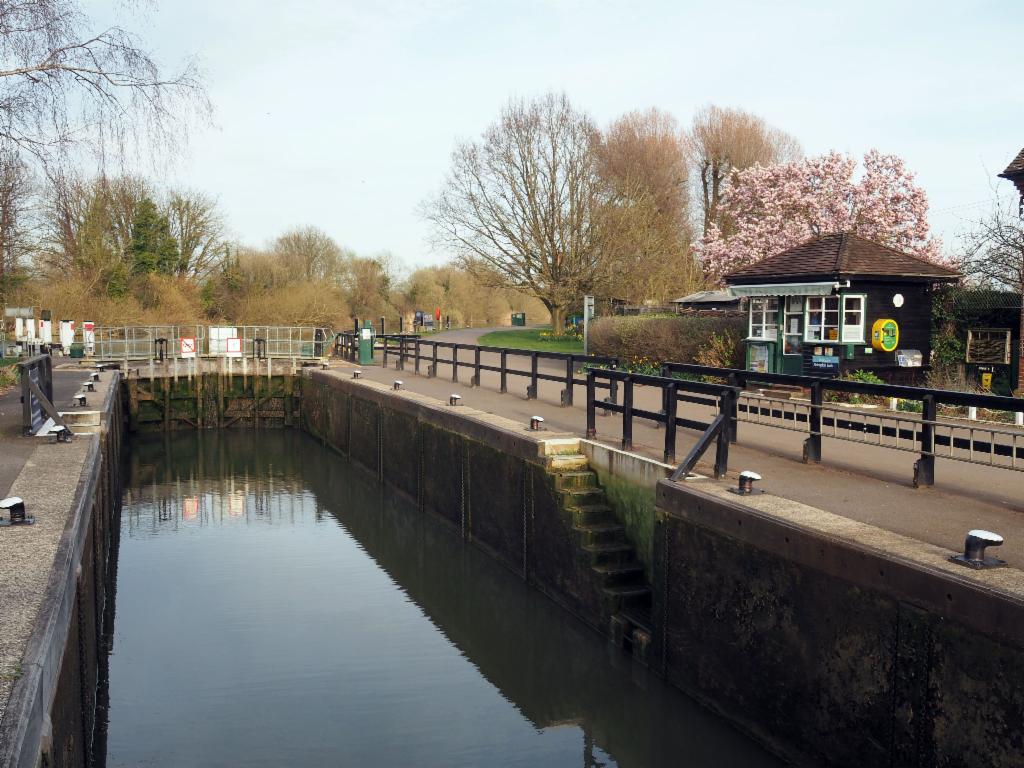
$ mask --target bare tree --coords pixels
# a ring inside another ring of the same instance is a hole
[[[191,108],[207,114],[210,105],[193,62],[187,63],[179,73],[166,76],[134,35],[118,27],[95,31],[75,0],[0,0],[0,143],[31,153],[46,164],[73,147],[87,146],[102,156],[110,149],[123,150],[129,140],[145,137],[149,150],[176,145],[186,128]]]
[[[203,193],[191,190],[174,190],[168,196],[165,208],[171,227],[171,234],[178,240],[181,257],[177,271],[180,276],[203,279],[225,259],[227,246],[224,221],[215,201]]]
[[[331,237],[313,225],[290,230],[276,239],[271,249],[296,276],[309,281],[331,280],[337,282],[339,278],[338,272],[344,252]]]
[[[25,265],[33,248],[35,235],[32,217],[35,197],[34,182],[30,169],[15,151],[0,151],[0,303],[5,302],[11,282],[16,276],[20,268]]]
[[[695,289],[702,282],[702,272],[690,252],[691,232],[689,219],[688,170],[685,141],[676,119],[670,114],[653,109],[628,113],[614,121],[604,133],[598,149],[598,166],[606,196],[605,249],[615,266],[611,270],[609,291],[615,296],[636,302],[647,300],[665,301],[672,296]]]
[[[964,273],[984,286],[1008,290],[1019,294],[1021,302],[1018,357],[1018,387],[1024,388],[1024,218],[1019,213],[1017,201],[1011,198],[997,200],[991,212],[975,224],[965,238],[966,250],[962,265]]]
[[[756,164],[768,164],[798,159],[803,154],[799,142],[791,135],[766,123],[762,118],[744,110],[708,105],[695,115],[688,137],[702,217],[703,234],[707,234],[712,224],[723,226],[719,213],[719,203],[732,174]]]
[[[599,135],[590,117],[574,108],[565,94],[550,94],[531,101],[513,99],[478,141],[462,142],[452,154],[451,168],[441,192],[424,206],[425,216],[433,223],[438,243],[453,249],[459,262],[485,285],[521,289],[537,297],[551,313],[553,329],[561,333],[567,309],[604,278],[599,211],[602,204],[594,148]]]

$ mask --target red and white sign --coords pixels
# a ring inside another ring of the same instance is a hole
[[[225,351],[227,356],[234,357],[240,357],[242,353],[242,342],[241,338],[235,337],[230,337],[225,340],[226,342]]]
[[[196,356],[197,342],[195,337],[180,337],[180,357],[185,358],[195,358]]]

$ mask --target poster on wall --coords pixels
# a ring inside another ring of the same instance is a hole
[[[769,350],[766,345],[758,344],[750,347],[750,355],[749,370],[762,373],[769,373]]]

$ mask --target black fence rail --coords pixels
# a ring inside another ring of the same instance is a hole
[[[49,418],[54,424],[65,430],[67,428],[53,404],[53,385],[52,358],[50,354],[40,354],[18,363],[21,389],[22,415],[22,432],[27,436],[39,434]]]
[[[452,382],[459,382],[460,370],[471,370],[469,386],[481,386],[481,372],[497,373],[499,377],[499,392],[508,393],[510,377],[526,378],[528,382],[526,390],[526,399],[537,399],[539,381],[561,382],[560,404],[565,408],[574,405],[574,388],[587,386],[587,379],[579,374],[585,366],[617,366],[618,359],[565,353],[546,352],[439,341],[414,336],[402,335],[377,337],[382,356],[382,365],[387,366],[390,357],[395,357],[397,370],[405,370],[410,363],[415,373],[420,375],[425,364],[427,377],[438,377],[443,366],[449,367]],[[558,373],[542,370],[539,364],[543,361],[554,362],[563,370]],[[614,401],[617,396],[617,382],[606,382],[601,387],[609,390],[610,400]],[[483,356],[487,354],[498,357],[497,364],[485,362]],[[521,369],[516,363],[525,363]]]
[[[590,369],[587,373],[587,438],[596,437],[597,413],[598,409],[622,414],[621,443],[624,450],[632,450],[633,419],[644,419],[665,427],[663,461],[670,463],[675,461],[677,427],[699,430],[702,434],[687,456],[672,475],[672,480],[687,476],[713,441],[717,444],[714,474],[718,479],[728,471],[728,444],[735,439],[735,405],[740,389],[730,385],[638,374],[609,369]],[[659,412],[634,407],[634,391],[637,386],[655,389],[660,392],[662,408]],[[709,421],[701,421],[679,415],[680,402],[716,406],[717,414]],[[596,391],[602,381],[619,383],[623,391],[622,403],[597,401]]]
[[[1016,429],[953,423],[938,420],[938,406],[978,408],[1015,413],[1024,412],[1024,399],[944,390],[722,368],[667,362],[661,369],[662,376],[713,378],[744,389],[760,384],[798,387],[809,392],[808,400],[793,405],[778,399],[745,395],[736,405],[737,416],[744,413],[749,421],[785,428],[798,428],[805,424],[804,461],[821,462],[823,436],[918,452],[920,456],[914,466],[914,485],[934,485],[936,456],[1015,470],[1024,470],[1024,432]],[[861,411],[850,411],[825,400],[828,393],[894,399],[920,403],[920,415],[873,414]]]

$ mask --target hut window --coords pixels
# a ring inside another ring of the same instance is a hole
[[[865,307],[865,295],[843,295],[842,329],[842,342],[864,342]]]
[[[750,330],[749,337],[753,339],[768,339],[775,340],[777,336],[777,319],[779,303],[778,297],[755,297],[750,300]]]
[[[806,299],[805,330],[805,341],[838,341],[839,337],[840,313],[840,296],[813,296]]]

